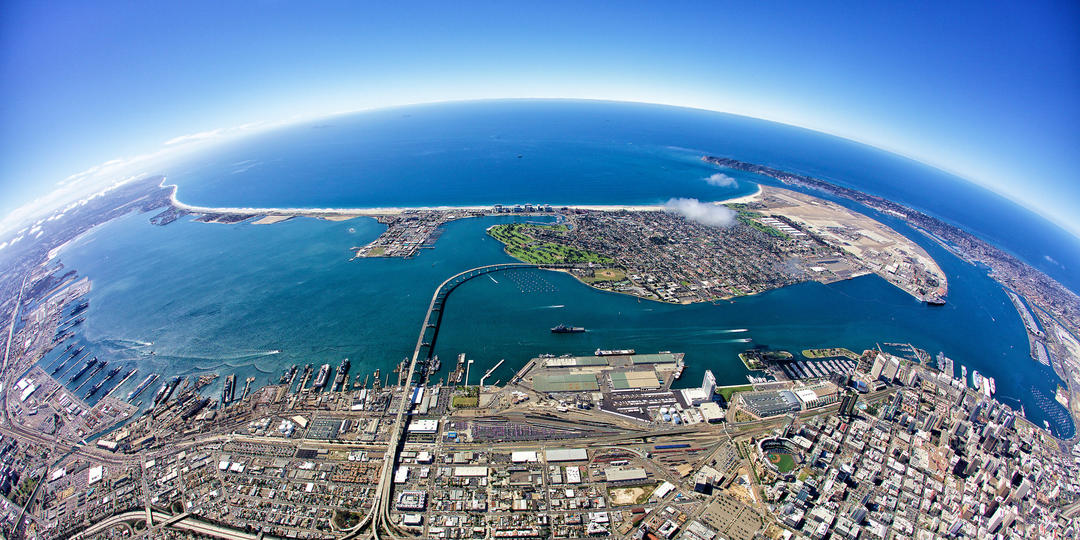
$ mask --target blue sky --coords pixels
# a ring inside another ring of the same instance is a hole
[[[188,134],[219,135],[236,126],[280,122],[346,111],[419,102],[497,97],[564,97],[643,101],[698,107],[770,119],[837,134],[913,157],[988,186],[1080,234],[1080,180],[1076,172],[1080,133],[1080,6],[1076,3],[842,3],[598,2],[380,3],[264,2],[6,2],[0,22],[0,216],[52,190],[64,178],[110,160],[123,160],[158,152],[166,141]]]

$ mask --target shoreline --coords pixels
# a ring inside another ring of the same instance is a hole
[[[169,196],[170,204],[177,209],[196,214],[231,214],[261,216],[308,217],[349,219],[357,217],[372,217],[396,215],[408,212],[425,211],[451,212],[456,211],[470,212],[481,211],[491,211],[496,204],[477,205],[403,206],[372,207],[364,208],[313,208],[233,207],[214,207],[193,205],[182,202],[177,198],[178,185],[167,184],[164,178],[160,184],[161,188],[171,190]],[[666,207],[662,204],[618,204],[610,205],[588,204],[566,204],[564,205],[552,205],[553,209],[587,210],[592,211],[663,211]],[[756,189],[754,193],[727,199],[704,202],[708,204],[732,204],[753,201],[763,192],[760,184],[756,184]]]

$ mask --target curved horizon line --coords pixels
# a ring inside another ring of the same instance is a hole
[[[696,111],[766,122],[832,138],[898,157],[950,176],[1004,199],[1041,218],[1065,232],[1075,240],[1080,241],[1080,223],[1074,224],[1061,220],[1037,206],[1032,206],[960,172],[906,153],[850,136],[782,120],[690,105],[648,101],[619,100],[584,97],[479,97],[427,101],[353,109],[303,117],[294,117],[284,120],[245,123],[240,125],[173,137],[168,141],[181,140],[179,144],[162,143],[152,154],[126,159],[113,159],[69,176],[56,185],[61,186],[73,178],[118,162],[125,166],[134,166],[140,158],[163,159],[172,151],[178,152],[195,146],[208,145],[197,150],[207,150],[224,142],[337,117],[431,105],[526,101],[541,102],[582,102],[649,106]],[[51,192],[18,207],[0,220],[0,232],[13,231],[19,225],[31,222],[33,218],[92,194],[96,187],[90,187],[67,201],[63,201],[48,208],[36,209],[37,214],[28,215],[35,210],[29,210],[19,223],[5,223],[21,211],[59,191],[59,187]],[[133,181],[155,173],[143,171],[126,180]]]

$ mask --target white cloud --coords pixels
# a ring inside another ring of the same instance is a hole
[[[175,137],[164,142],[163,144],[167,146],[178,144],[204,140],[218,137],[225,131],[220,128],[211,130]]]
[[[712,186],[725,187],[733,185],[736,181],[735,179],[722,173],[715,173],[704,179],[706,182]]]
[[[256,122],[228,128],[222,128],[171,138],[155,151],[130,157],[112,159],[71,175],[57,183],[55,189],[16,209],[0,219],[0,235],[9,234],[20,226],[35,219],[55,213],[58,209],[63,212],[131,181],[148,176],[162,173],[166,163],[225,139],[244,135],[260,130],[279,126],[296,120],[292,118],[288,121],[274,122]]]
[[[669,200],[664,204],[664,208],[668,211],[677,213],[693,221],[707,225],[725,227],[732,225],[735,221],[736,212],[721,204],[715,203],[704,203],[692,198],[674,198]]]

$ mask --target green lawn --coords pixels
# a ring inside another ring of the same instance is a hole
[[[729,207],[737,210],[737,219],[744,224],[776,237],[783,239],[787,239],[790,237],[787,234],[775,228],[759,222],[754,219],[761,216],[760,213],[739,208],[740,205],[729,205]]]
[[[503,243],[505,251],[512,256],[524,262],[536,264],[583,263],[610,264],[614,262],[611,258],[591,251],[579,249],[567,244],[537,240],[538,233],[553,234],[564,237],[570,230],[566,225],[537,225],[513,223],[496,225],[488,229],[488,234]]]
[[[751,391],[754,389],[751,385],[744,385],[742,386],[725,387],[717,389],[723,397],[724,397],[725,401],[730,401],[733,394],[738,392]]]
[[[623,270],[615,268],[609,268],[605,269],[599,269],[595,270],[594,275],[590,277],[581,277],[582,281],[592,284],[593,283],[619,281],[626,279],[626,274]]]
[[[766,456],[772,464],[776,466],[779,472],[784,473],[789,472],[795,468],[796,464],[793,457],[791,455],[784,453],[770,453]]]

